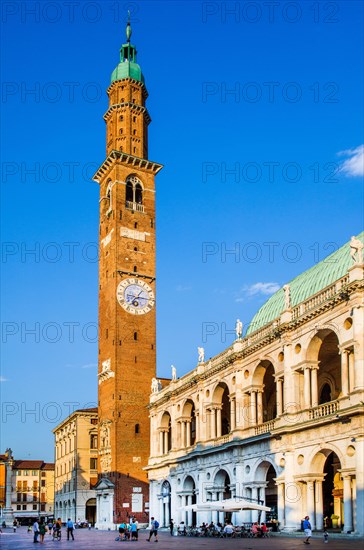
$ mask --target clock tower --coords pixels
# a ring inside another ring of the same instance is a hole
[[[141,69],[136,60],[136,48],[131,43],[131,27],[129,21],[126,28],[126,42],[120,49],[120,62],[113,72],[108,90],[109,105],[104,117],[106,124],[106,158],[93,178],[100,186],[99,267],[99,349],[98,372],[99,450],[97,494],[97,527],[107,529],[132,515],[142,522],[147,521],[147,504],[149,500],[147,474],[143,469],[148,460],[150,436],[148,406],[152,378],[156,376],[155,241],[155,176],[163,166],[148,159],[148,126],[151,120],[145,104],[148,94]]]

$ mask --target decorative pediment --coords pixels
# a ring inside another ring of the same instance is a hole
[[[102,477],[97,483],[94,487],[94,490],[98,491],[111,490],[112,488],[112,491],[115,487],[114,483],[110,481],[107,477]]]

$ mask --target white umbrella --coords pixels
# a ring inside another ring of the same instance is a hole
[[[228,500],[206,502],[201,504],[195,504],[183,506],[178,509],[187,511],[189,510],[196,511],[219,511],[232,512],[244,510],[253,510],[268,511],[272,510],[268,507],[254,502],[252,502],[242,499],[226,499]]]

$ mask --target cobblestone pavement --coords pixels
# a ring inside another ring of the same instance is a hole
[[[322,536],[312,538],[310,546],[303,544],[303,537],[281,537],[277,535],[267,539],[226,539],[183,537],[172,537],[166,532],[160,532],[158,544],[146,540],[148,535],[147,531],[140,531],[138,542],[126,541],[119,542],[115,541],[118,532],[80,529],[75,531],[75,541],[67,541],[66,530],[62,530],[62,538],[60,542],[52,541],[52,537],[47,534],[43,545],[33,543],[33,535],[27,532],[25,527],[20,527],[16,534],[7,528],[0,536],[0,545],[2,550],[12,549],[17,550],[23,550],[32,548],[57,549],[61,550],[74,547],[78,550],[105,550],[111,548],[119,549],[132,546],[142,549],[153,547],[161,549],[184,549],[188,548],[192,550],[200,548],[218,550],[232,549],[247,550],[263,549],[274,550],[291,550],[307,548],[316,549],[347,550],[363,550],[363,541],[355,538],[336,539],[332,537],[328,544],[324,544]]]

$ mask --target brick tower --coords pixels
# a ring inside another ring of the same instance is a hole
[[[108,528],[132,515],[142,522],[148,521],[146,504],[149,500],[147,474],[142,470],[148,461],[150,436],[148,406],[152,378],[156,376],[155,249],[155,176],[163,166],[148,160],[148,126],[151,120],[145,105],[148,94],[140,67],[136,62],[136,48],[130,43],[131,27],[129,21],[126,28],[127,43],[121,46],[119,64],[113,72],[108,90],[109,106],[104,118],[106,123],[106,158],[93,178],[100,185],[99,272],[99,361],[98,376],[99,414],[99,481],[97,485],[97,527]]]

